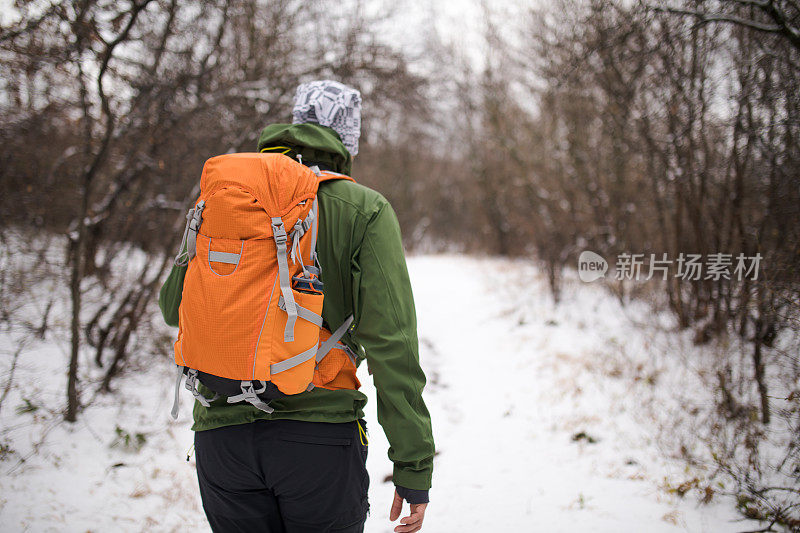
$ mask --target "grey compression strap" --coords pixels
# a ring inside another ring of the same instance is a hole
[[[261,388],[256,391],[253,385],[253,382],[249,380],[245,380],[240,383],[240,387],[243,393],[237,395],[231,396],[227,398],[227,403],[236,403],[240,401],[244,401],[246,396],[248,396],[251,389],[254,394],[257,395],[263,393],[266,389],[266,382],[263,382]]]
[[[321,327],[323,322],[323,318],[319,315],[308,309],[297,304],[296,305],[298,317],[303,319],[314,324],[319,327]],[[281,295],[278,302],[278,306],[281,310],[285,310],[285,303]]]
[[[294,327],[297,315],[296,303],[291,288],[291,283],[288,266],[287,249],[287,235],[281,217],[272,217],[271,221],[273,232],[273,236],[276,243],[277,251],[276,250],[279,269],[279,282],[281,291],[286,305],[287,319],[284,335],[284,342],[292,342],[294,339]]]
[[[300,263],[304,273],[307,276],[306,264],[303,264],[302,257],[299,251],[299,245],[300,239],[305,233],[304,222],[298,218],[292,231],[289,236],[292,238],[292,245],[289,256],[292,260],[293,264]]]
[[[270,374],[276,374],[287,370],[305,362],[313,358],[317,352],[317,346],[316,344],[309,349],[301,353],[279,362],[270,365]]]
[[[291,257],[293,264],[297,264],[299,253],[298,254],[299,246],[299,242],[302,235],[302,223],[299,219],[294,227],[294,231],[291,232],[292,241],[292,245],[290,250],[289,257]],[[300,262],[302,266],[302,257],[299,257]]]
[[[185,248],[187,243],[187,238],[190,224],[194,214],[194,208],[191,208],[186,215],[186,223],[183,235],[180,242],[179,249],[174,261],[175,265],[180,266],[186,266],[188,263],[188,252]]]
[[[313,215],[312,224],[311,228],[312,234],[311,233],[312,238],[310,256],[310,263],[312,266],[316,266],[316,245],[317,241],[318,219],[318,201],[315,196],[312,206],[311,214]]]
[[[174,391],[174,400],[171,412],[172,419],[177,419],[179,412],[180,386],[183,375],[184,367],[182,366],[177,366],[177,373]]]
[[[187,234],[187,247],[186,251],[187,255],[186,263],[196,256],[196,246],[197,236],[202,220],[202,215],[205,205],[205,201],[200,201],[194,209],[191,220],[190,219]]]
[[[266,390],[266,382],[259,390],[255,390],[252,381],[242,381],[240,386],[242,393],[236,396],[228,397],[227,402],[230,403],[236,403],[240,401],[245,401],[262,411],[269,414],[275,410],[257,396]]]
[[[301,255],[299,252],[299,241],[312,226],[313,225],[316,231],[316,216],[315,203],[312,203],[312,208],[305,219],[298,219],[289,235],[292,239],[292,244],[290,256],[292,258],[293,264],[299,262],[303,269],[304,275],[308,276],[308,271]]]
[[[213,251],[209,251],[208,257],[210,262],[217,262],[238,265],[241,255],[240,253],[232,253]]]
[[[346,345],[340,342],[338,344],[337,342],[337,347],[343,351],[344,351],[348,358],[349,358],[355,367],[357,364],[357,360],[356,356],[350,348]]]
[[[340,326],[320,347],[316,355],[316,362],[319,363],[344,335],[354,319],[354,315],[350,315]]]
[[[197,370],[193,369],[188,369],[187,376],[185,384],[185,388],[191,392],[197,401],[205,407],[210,407],[210,402],[216,400],[219,396],[219,394],[215,393],[214,397],[209,400],[202,395],[196,388],[197,376]]]

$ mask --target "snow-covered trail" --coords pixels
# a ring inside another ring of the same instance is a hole
[[[566,280],[562,304],[554,306],[538,270],[526,262],[453,256],[417,256],[408,259],[417,308],[422,363],[428,377],[425,398],[432,416],[437,449],[432,497],[423,531],[431,533],[476,532],[643,532],[731,532],[744,529],[729,501],[715,499],[711,505],[700,506],[692,496],[681,500],[659,488],[666,477],[672,483],[687,479],[681,464],[664,461],[654,442],[657,421],[648,418],[627,363],[633,353],[659,353],[647,332],[629,319],[636,306],[622,309],[614,298],[600,288]],[[172,367],[168,358],[147,359],[117,381],[117,395],[98,396],[73,427],[63,423],[53,407],[61,406],[67,341],[57,330],[46,341],[28,346],[17,364],[15,384],[0,411],[0,443],[13,449],[0,460],[0,532],[32,531],[160,531],[207,530],[196,485],[194,462],[184,460],[192,441],[190,401],[184,396],[178,422],[170,419]],[[384,479],[391,474],[387,443],[376,418],[375,392],[364,364],[359,376],[370,399],[367,409],[371,437],[369,461],[371,513],[365,530],[369,533],[393,531],[387,515],[394,487]],[[12,333],[0,333],[0,350],[9,352],[17,340]],[[7,377],[10,363],[5,356],[0,358],[0,376]],[[42,402],[38,410],[25,410],[26,398]],[[670,381],[659,377],[658,384],[668,398]],[[597,442],[571,439],[581,431]],[[92,368],[88,352],[81,368]],[[137,432],[146,440],[136,446]],[[123,445],[126,434],[133,445]]]
[[[424,530],[432,532],[475,531],[610,532],[737,531],[736,515],[729,506],[699,507],[691,501],[677,501],[658,488],[659,479],[668,474],[669,466],[660,463],[655,449],[646,449],[647,428],[640,432],[634,411],[637,401],[622,384],[602,383],[603,376],[581,371],[585,361],[598,356],[598,344],[631,328],[614,300],[600,289],[567,282],[562,304],[555,307],[536,268],[498,259],[468,259],[457,256],[414,257],[409,263],[418,316],[421,358],[428,377],[425,399],[431,413],[437,448],[433,488]],[[373,423],[369,468],[372,475],[371,512],[366,529],[370,532],[392,531],[387,518],[392,486],[381,482],[391,471],[385,454],[388,444]],[[571,438],[581,430],[599,441],[593,444]],[[375,401],[370,401],[368,418],[375,420]]]

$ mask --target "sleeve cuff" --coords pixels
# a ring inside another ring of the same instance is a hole
[[[433,453],[431,453],[431,457],[424,460],[425,465],[419,465],[417,469],[413,469],[410,465],[406,468],[394,464],[393,471],[392,480],[395,486],[399,486],[419,490],[423,490],[430,489],[432,485],[432,459]]]
[[[399,496],[411,504],[420,504],[429,502],[429,489],[422,490],[416,489],[411,489],[399,486],[396,486],[396,491]]]

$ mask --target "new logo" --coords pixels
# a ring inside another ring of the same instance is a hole
[[[605,276],[608,269],[608,263],[601,255],[585,249],[580,255],[578,259],[578,270],[579,278],[584,282],[591,282]]]

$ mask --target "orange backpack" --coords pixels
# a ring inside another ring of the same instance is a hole
[[[322,310],[324,297],[316,251],[318,213],[317,190],[320,182],[332,179],[353,179],[348,176],[307,167],[284,155],[264,153],[235,153],[207,159],[202,172],[200,197],[187,215],[187,223],[176,264],[187,267],[179,310],[179,333],[173,349],[178,370],[172,416],[177,419],[179,391],[182,376],[187,375],[185,386],[204,407],[223,394],[229,403],[245,401],[270,414],[269,400],[282,396],[296,394],[318,387],[330,389],[358,389],[360,385],[355,372],[356,356],[340,340],[354,320],[351,314],[333,333],[323,326]],[[198,380],[216,394],[209,400],[196,389]]]

